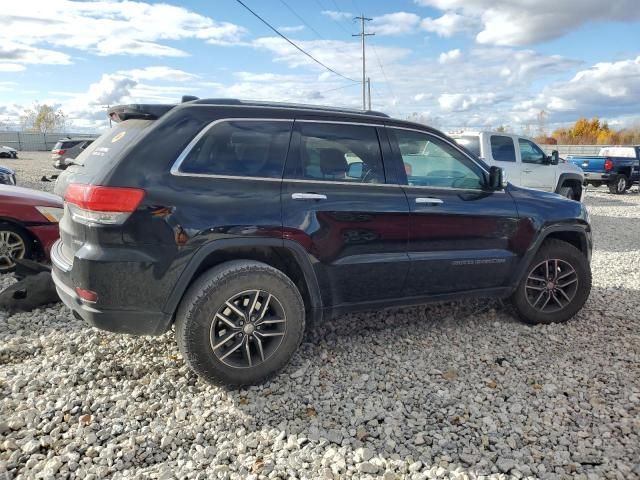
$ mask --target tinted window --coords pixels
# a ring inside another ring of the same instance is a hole
[[[69,149],[75,146],[79,143],[81,142],[77,141],[59,141],[55,144],[54,149]]]
[[[300,134],[300,171],[297,176],[301,178],[328,181],[342,181],[360,183],[384,183],[385,179],[379,143],[375,127],[352,125],[299,122],[298,126]]]
[[[433,136],[417,132],[398,129],[389,129],[390,134],[395,138],[399,146],[407,178],[408,185],[468,189],[481,189],[484,183],[484,175],[479,167],[460,151],[451,145]]]
[[[494,135],[490,137],[492,156],[495,161],[512,162],[516,162],[516,156],[514,144],[512,137]]]
[[[536,145],[532,142],[525,139],[518,139],[521,158],[522,163],[530,163],[543,164],[546,157],[546,154]]]
[[[289,142],[291,127],[291,121],[251,121],[239,120],[237,121],[224,121],[213,126],[208,130],[191,150],[180,166],[180,171],[188,173],[254,177],[281,178]]]
[[[459,144],[463,146],[475,155],[479,157],[481,156],[480,147],[480,142],[478,136],[464,136],[455,138],[455,141]]]

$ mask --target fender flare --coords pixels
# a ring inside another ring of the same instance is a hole
[[[320,321],[322,314],[322,301],[318,281],[308,254],[300,244],[290,240],[257,237],[255,238],[241,238],[214,240],[203,245],[195,252],[180,275],[164,305],[162,311],[172,316],[174,315],[181,300],[188,287],[194,278],[197,270],[205,259],[212,253],[234,247],[279,247],[289,250],[303,273],[311,301],[310,308],[314,317],[312,321]]]
[[[545,240],[553,233],[560,232],[575,232],[580,234],[582,246],[586,251],[586,255],[589,262],[591,261],[591,250],[592,246],[587,233],[589,230],[589,225],[576,223],[571,225],[563,224],[553,224],[543,227],[536,240],[525,253],[522,258],[512,277],[510,285],[514,292],[522,280],[529,266]]]
[[[566,180],[574,180],[578,181],[583,186],[585,180],[583,176],[577,173],[563,173],[559,176],[555,192],[555,193],[559,193],[561,188],[563,184]]]

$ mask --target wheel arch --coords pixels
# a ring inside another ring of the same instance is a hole
[[[556,188],[555,193],[559,193],[561,188],[565,186],[569,186],[576,189],[576,192],[579,194],[577,198],[581,198],[581,192],[583,188],[584,181],[584,177],[576,173],[562,173],[559,177]]]
[[[322,318],[322,303],[318,283],[312,266],[307,254],[301,246],[295,242],[288,240],[256,238],[257,239],[230,239],[218,240],[205,244],[198,249],[185,268],[164,305],[163,311],[174,317],[181,300],[189,287],[202,273],[213,267],[232,260],[255,260],[271,266],[281,271],[295,283],[304,301],[308,324],[319,323]]]
[[[511,287],[515,290],[522,280],[531,262],[544,243],[550,239],[560,240],[569,244],[575,247],[585,255],[590,262],[591,256],[591,244],[587,225],[577,224],[572,225],[553,225],[545,227],[541,232],[536,241],[527,251],[523,257],[517,270],[512,278]]]
[[[21,230],[27,236],[31,243],[32,250],[32,254],[35,254],[37,260],[41,260],[45,257],[45,253],[44,248],[38,237],[31,232],[28,227],[21,222],[13,218],[9,217],[0,216],[0,224],[6,223],[15,227]]]

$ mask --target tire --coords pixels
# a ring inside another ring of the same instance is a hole
[[[575,200],[575,193],[572,187],[568,186],[564,186],[559,189],[558,193],[563,196],[571,200]]]
[[[264,263],[244,259],[226,262],[207,271],[192,284],[183,298],[178,309],[175,325],[177,343],[187,365],[204,380],[214,384],[235,387],[258,384],[267,380],[286,365],[301,343],[305,329],[305,310],[302,298],[294,283],[282,272]],[[253,309],[255,316],[264,318],[245,323],[238,311],[245,313]],[[268,307],[266,313],[261,312],[264,305]],[[249,351],[250,363],[247,359],[247,347]],[[231,303],[235,310],[227,307]]]
[[[27,232],[21,228],[10,223],[0,223],[0,273],[7,273],[13,271],[15,268],[14,258],[31,258],[33,251],[31,238]]]
[[[555,239],[549,239],[544,242],[527,269],[522,281],[512,296],[511,300],[519,316],[524,322],[532,324],[546,324],[564,322],[570,319],[582,308],[590,293],[592,279],[590,266],[585,255],[571,244]],[[538,281],[530,277],[543,278],[545,270],[545,264],[549,260],[551,276],[557,265],[559,269],[556,277],[563,282],[564,288],[559,287],[554,279],[551,286],[547,280]],[[557,287],[552,296],[546,287]],[[564,298],[559,290],[566,292]],[[553,295],[559,300],[554,300]],[[573,268],[573,274],[570,273]]]
[[[0,152],[0,158],[10,158],[11,156],[12,155],[6,152]]]
[[[623,194],[627,188],[628,181],[625,175],[621,174],[617,174],[614,178],[608,185],[610,193],[615,194]]]

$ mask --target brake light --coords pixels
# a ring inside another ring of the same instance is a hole
[[[144,190],[135,188],[121,187],[112,187],[82,184],[70,184],[65,191],[64,199],[67,203],[73,220],[87,224],[102,224],[109,225],[122,224],[138,207],[144,197]]]
[[[64,155],[66,151],[65,149],[53,149],[52,152],[52,154],[59,155]]]
[[[607,172],[612,170],[613,168],[613,162],[611,158],[606,158],[604,164],[604,168]]]

